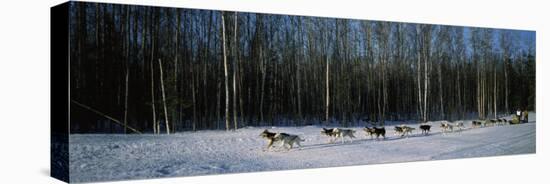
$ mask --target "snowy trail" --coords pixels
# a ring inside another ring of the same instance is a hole
[[[171,135],[116,135],[100,134],[88,135],[82,134],[70,136],[70,181],[82,182],[179,176],[186,176],[243,172],[263,171],[357,165],[446,159],[531,153],[535,153],[536,125],[533,112],[531,122],[524,124],[468,129],[454,133],[442,134],[436,122],[433,122],[432,132],[427,136],[420,135],[420,131],[416,130],[410,138],[400,138],[394,135],[393,126],[386,126],[388,139],[379,141],[370,139],[359,127],[355,127],[357,140],[343,144],[339,140],[328,144],[328,138],[320,134],[320,126],[293,127],[266,127],[243,128],[234,132],[212,131],[187,132]],[[271,151],[264,151],[267,142],[258,135],[265,128],[278,132],[286,132],[299,135],[306,140],[301,149],[294,149],[287,151],[277,148]]]

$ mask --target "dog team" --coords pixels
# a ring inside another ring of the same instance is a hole
[[[276,142],[280,142],[280,147],[286,148],[288,150],[292,149],[294,145],[301,147],[300,142],[306,141],[297,135],[286,133],[282,133],[270,132],[266,129],[259,135],[268,141],[267,150],[270,150]],[[322,128],[321,134],[329,137],[329,142],[333,144],[335,140],[340,139],[341,143],[345,143],[347,137],[351,143],[354,140],[356,131],[352,129],[336,128]],[[439,121],[441,130],[444,135],[450,132],[460,132],[467,127],[465,127],[464,121],[456,121],[452,122],[446,121]],[[508,120],[503,118],[495,118],[497,119],[479,120],[475,120],[471,121],[472,128],[486,127],[488,126],[512,124],[512,120]],[[380,137],[386,140],[386,131],[385,127],[381,127],[371,126],[373,127],[366,126],[363,130],[366,134],[368,136],[372,139],[380,140]],[[417,129],[403,124],[401,125],[394,126],[394,135],[401,137],[408,137]],[[432,125],[425,123],[421,123],[418,128],[421,130],[421,135],[429,135]]]

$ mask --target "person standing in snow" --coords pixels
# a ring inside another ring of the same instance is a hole
[[[523,120],[520,118],[522,118],[521,114],[522,116],[522,111],[518,108],[515,115],[517,116],[519,120]]]

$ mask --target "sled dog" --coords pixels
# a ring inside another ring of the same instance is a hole
[[[374,134],[375,136],[374,128],[366,127],[362,129],[365,131],[366,135],[371,137],[372,140],[373,136]]]
[[[477,128],[482,126],[483,122],[480,120],[473,120],[472,123],[472,128]]]
[[[442,122],[440,126],[443,130],[442,129],[443,133],[449,132],[447,131],[453,132],[454,125],[448,122],[449,121],[445,121],[443,122]]]
[[[499,118],[496,120],[498,120],[500,125],[506,125],[508,122],[508,120],[504,118]]]
[[[334,128],[329,129],[325,128],[322,128],[321,133],[323,135],[325,135],[329,137],[329,139],[330,137],[329,142],[333,142],[333,138],[337,136],[338,135],[334,132]]]
[[[400,136],[404,137],[402,136],[406,136],[408,137],[411,133],[412,135],[412,131],[416,129],[408,126],[402,126],[403,134]]]
[[[403,136],[404,131],[403,128],[404,125],[400,125],[398,126],[394,126],[394,135],[398,136],[397,135]]]
[[[377,135],[376,136],[377,141],[379,138],[379,136],[382,136],[384,140],[386,138],[385,135],[386,131],[384,127],[379,128],[377,127],[366,127],[363,129],[367,134],[367,135],[371,137],[372,140],[373,136],[373,135]]]
[[[485,125],[486,123],[486,127],[488,125],[493,126],[498,123],[498,120],[496,119],[489,119],[491,120],[486,120]]]
[[[340,137],[342,141],[343,144],[344,142],[344,137],[346,137],[346,136],[350,138],[351,142],[353,142],[353,138],[355,138],[355,136],[353,135],[355,132],[355,130],[350,129],[346,129],[334,128],[332,132],[334,133],[336,137]]]
[[[274,139],[282,142],[281,145],[281,146],[286,148],[287,150],[292,149],[294,144],[295,144],[300,147],[302,147],[300,144],[300,142],[302,142],[306,140],[302,139],[297,135],[288,134],[284,133],[277,133],[274,137]],[[284,146],[287,145],[288,147]]]
[[[398,126],[394,126],[395,134],[396,135],[400,135],[402,137],[408,135],[410,135],[415,128],[409,127],[405,125],[400,125]]]
[[[454,128],[455,127],[460,131],[465,128],[463,121],[455,121],[453,124]]]
[[[278,133],[270,132],[266,129],[264,129],[264,131],[260,134],[260,138],[261,137],[267,140],[268,142],[267,149],[270,149],[273,145],[274,142],[278,141],[275,137],[277,134]],[[283,133],[281,134],[285,134],[287,133]]]
[[[431,125],[423,124],[425,125],[421,125],[418,127],[422,130],[422,134],[427,135],[430,131]]]

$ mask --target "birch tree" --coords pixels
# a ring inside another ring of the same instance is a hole
[[[225,24],[224,12],[222,12],[221,15],[222,39],[223,61],[224,73],[225,93],[225,120],[226,130],[228,131],[230,130],[229,115],[229,98],[228,75],[227,64],[226,47],[226,43]]]

